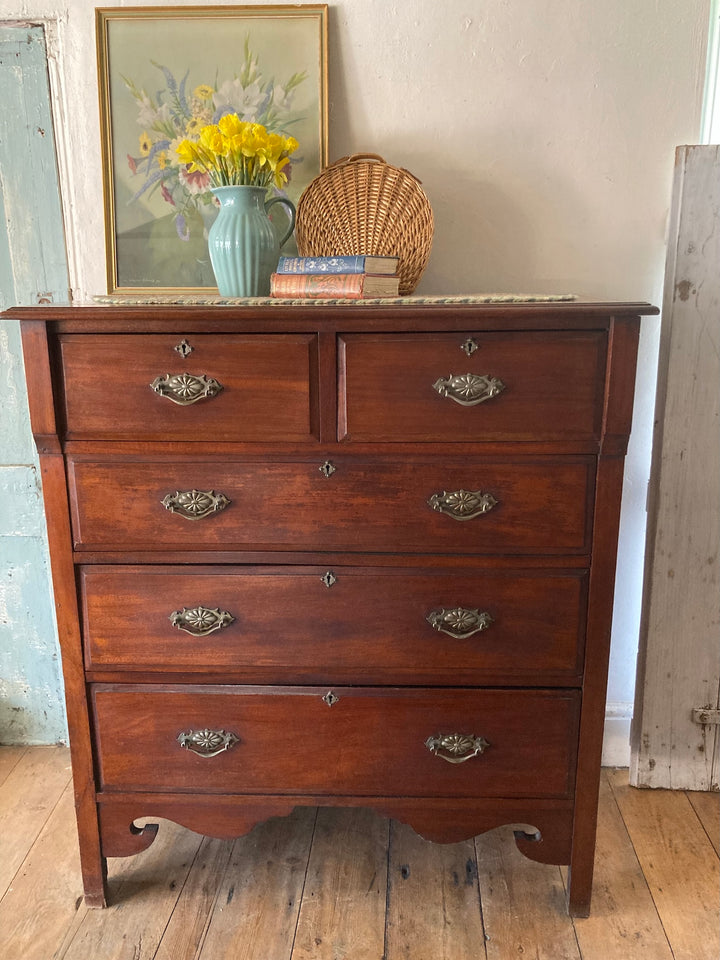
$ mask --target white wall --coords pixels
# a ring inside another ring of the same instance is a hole
[[[437,219],[434,247],[419,293],[518,292],[572,292],[589,299],[661,300],[666,225],[675,145],[698,142],[710,0],[395,0],[342,0],[330,6],[330,160],[355,152],[374,152],[415,173],[423,182]],[[102,205],[93,7],[83,0],[6,2],[2,18],[47,19],[54,49],[61,173],[67,185],[65,200],[71,281],[77,299],[105,292]],[[626,477],[609,699],[616,718],[611,724],[605,761],[627,764],[627,723],[632,703],[643,563],[644,511],[653,410],[658,321],[644,322],[635,421]]]

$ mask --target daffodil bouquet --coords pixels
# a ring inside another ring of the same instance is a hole
[[[238,185],[256,186],[267,188],[272,185],[281,189],[288,179],[285,171],[290,161],[289,156],[298,148],[298,142],[292,137],[269,132],[262,124],[241,120],[238,114],[230,113],[222,116],[216,124],[210,124],[202,127],[197,140],[185,139],[175,146],[175,152],[180,163],[185,165],[189,173],[199,172],[208,176],[211,187]]]

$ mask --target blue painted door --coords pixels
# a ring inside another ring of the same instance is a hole
[[[0,743],[52,743],[67,739],[59,654],[53,609],[39,471],[30,429],[18,326],[3,320],[0,324]],[[38,26],[0,27],[0,281],[0,307],[68,300],[68,275],[54,141],[44,30]]]

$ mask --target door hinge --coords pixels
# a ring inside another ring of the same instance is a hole
[[[694,708],[692,712],[692,718],[695,723],[703,725],[720,725],[720,709],[706,708]]]

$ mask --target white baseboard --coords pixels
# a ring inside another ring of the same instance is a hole
[[[606,705],[602,759],[603,766],[618,767],[629,767],[630,759],[630,728],[634,704],[630,702],[614,702],[610,701]]]

